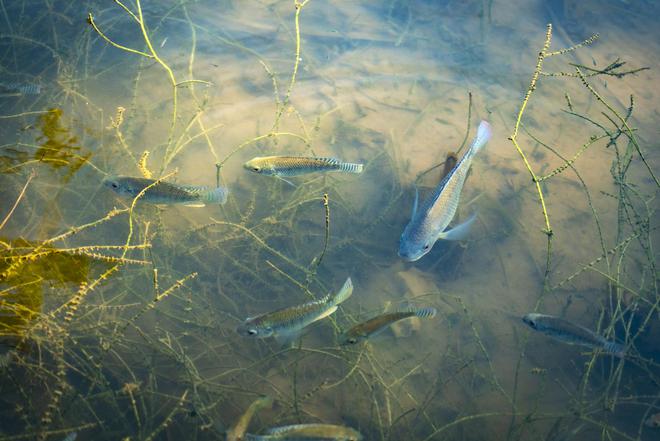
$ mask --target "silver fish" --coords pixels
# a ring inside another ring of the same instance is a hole
[[[491,135],[490,125],[486,121],[482,121],[478,128],[477,134],[470,147],[461,160],[443,179],[429,199],[418,209],[418,192],[416,195],[410,222],[406,226],[401,236],[398,255],[406,261],[416,261],[429,252],[438,239],[453,240],[463,240],[477,215],[472,216],[465,222],[449,230],[445,230],[454,217],[457,210],[461,192],[471,164],[475,155],[487,142]]]
[[[363,164],[347,163],[335,158],[311,157],[272,156],[266,157],[255,157],[244,164],[244,168],[253,172],[271,176],[282,177],[286,177],[297,176],[317,172],[325,172],[334,171],[352,173],[361,173],[363,170]]]
[[[264,408],[270,408],[273,403],[273,399],[267,396],[263,396],[256,399],[234,425],[226,433],[226,441],[243,441],[245,439],[245,433],[252,418],[257,412]]]
[[[294,441],[292,440],[301,441],[361,441],[363,438],[360,432],[350,427],[330,424],[295,424],[297,425],[282,426],[268,429],[265,435],[259,435],[247,434],[247,441]]]
[[[437,312],[436,308],[429,307],[427,308],[408,308],[398,311],[379,315],[354,326],[340,336],[339,340],[342,345],[355,344],[381,332],[392,324],[396,322],[410,317],[431,318],[435,316]]]
[[[586,328],[572,323],[559,317],[535,313],[529,313],[522,318],[523,322],[535,330],[543,333],[557,340],[570,344],[588,347],[593,349],[598,348],[620,358],[624,356],[625,351],[622,345],[614,341],[610,341]]]
[[[223,187],[211,188],[203,186],[194,186],[180,185],[161,181],[151,187],[141,196],[140,200],[156,204],[181,204],[192,207],[200,207],[211,204],[225,204],[229,190]],[[114,191],[121,196],[130,198],[134,198],[144,189],[157,181],[153,179],[123,176],[109,176],[103,179],[103,184]]]
[[[319,300],[277,310],[247,319],[236,329],[239,334],[247,337],[264,338],[272,336],[285,341],[291,338],[304,328],[316,321],[329,316],[337,310],[338,305],[350,297],[353,290],[352,282],[349,276],[339,292],[333,296],[330,294]]]

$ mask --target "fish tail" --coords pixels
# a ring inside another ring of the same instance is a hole
[[[228,189],[224,187],[217,187],[217,188],[209,190],[205,192],[200,195],[200,200],[206,204],[223,204],[226,202],[228,194]]]
[[[619,358],[623,358],[624,354],[625,354],[625,350],[624,346],[616,342],[612,341],[605,341],[603,345],[604,350]]]
[[[338,305],[348,299],[352,295],[353,289],[353,285],[350,277],[348,277],[345,282],[343,286],[340,290],[330,301],[333,305]]]
[[[473,140],[470,148],[467,154],[472,157],[478,153],[487,143],[491,137],[492,133],[490,124],[486,121],[481,121],[478,127],[476,136]]]
[[[363,169],[363,164],[351,163],[341,163],[339,167],[339,170],[349,173],[362,173]]]

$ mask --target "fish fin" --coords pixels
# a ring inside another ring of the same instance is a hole
[[[414,308],[413,312],[414,312],[416,317],[423,318],[434,318],[437,313],[437,309],[432,307],[427,307],[423,308]]]
[[[293,347],[294,343],[300,336],[300,332],[283,332],[275,335],[274,337],[277,343],[283,348],[288,348]]]
[[[414,219],[418,208],[419,196],[419,190],[417,186],[415,184],[415,197],[413,207],[412,209],[411,220]]]
[[[341,163],[341,162],[338,158],[332,157],[320,157],[316,158],[316,159],[327,162],[328,164],[337,165]]]
[[[277,175],[272,175],[274,176],[278,179],[281,180],[286,183],[292,186],[292,187],[297,188],[297,186],[295,184],[288,180],[282,177]]]
[[[338,305],[348,299],[352,295],[353,289],[352,279],[349,276],[340,290],[331,300],[333,305]]]
[[[437,309],[432,307],[426,307],[420,308],[413,306],[405,305],[400,307],[395,311],[405,313],[410,313],[420,318],[433,318],[437,313]]]
[[[486,121],[481,121],[478,128],[477,133],[471,145],[469,152],[470,155],[473,156],[486,145],[492,135],[491,125]]]
[[[351,173],[362,173],[364,165],[363,164],[351,163],[342,162],[340,159],[333,157],[321,157],[316,159],[324,161],[333,166],[337,166],[340,171]]]
[[[476,212],[470,216],[470,218],[462,223],[452,228],[453,229],[443,231],[438,237],[440,239],[456,241],[464,240],[467,236],[472,225],[476,218]]]
[[[433,318],[438,312],[438,310],[430,306],[426,308],[408,308],[408,312],[409,311],[413,313],[418,317],[421,318]]]
[[[317,317],[314,321],[317,321],[327,317],[331,315],[336,311],[338,307],[335,305],[329,308]]]
[[[619,358],[623,358],[625,354],[625,350],[624,346],[616,342],[612,341],[606,341],[603,345],[604,349],[609,353]]]
[[[214,189],[205,192],[200,195],[200,199],[206,204],[224,204],[227,200],[228,194],[229,192],[227,188],[223,187],[218,187]]]

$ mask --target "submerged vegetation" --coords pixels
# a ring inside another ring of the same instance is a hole
[[[345,28],[311,31],[345,14],[341,6],[296,0],[265,6],[230,2],[103,2],[0,0],[0,71],[14,82],[41,85],[39,94],[0,96],[1,171],[0,249],[0,440],[61,439],[75,431],[81,439],[222,439],[256,399],[265,403],[249,422],[249,433],[264,433],[267,428],[309,423],[338,424],[360,431],[365,440],[504,439],[651,439],[655,429],[646,422],[660,412],[660,299],[656,261],[657,154],[637,124],[638,107],[631,94],[623,106],[600,80],[624,82],[650,72],[616,57],[590,66],[581,59],[597,41],[609,45],[605,31],[562,49],[552,38],[563,29],[549,25],[526,52],[537,53],[522,101],[501,104],[502,97],[477,99],[479,83],[450,109],[437,94],[443,79],[398,77],[383,99],[377,81],[390,67],[363,58],[352,100],[344,101],[343,71],[323,68],[348,63],[342,56],[363,44],[396,48],[420,37],[426,3],[394,0],[377,13],[385,33],[349,32]],[[491,120],[495,135],[467,179],[468,195],[458,213],[461,219],[480,209],[473,240],[437,247],[413,268],[396,257],[397,241],[408,218],[416,187],[433,189],[443,164],[414,162],[418,131],[429,130],[426,146],[434,158],[459,158],[477,121],[475,114]],[[353,297],[291,345],[243,337],[235,331],[244,318],[325,297],[350,276],[356,285]],[[105,177],[119,174],[149,179],[230,188],[226,204],[196,208],[155,206],[142,200],[148,186],[132,198],[118,199],[102,184]],[[335,156],[365,166],[361,175],[315,174],[290,184],[243,171],[242,163],[250,157],[272,155]],[[563,346],[528,332],[520,318],[531,311],[566,317],[625,347],[625,358]],[[435,319],[398,326],[384,343],[372,338],[360,345],[340,345],[342,332],[386,310],[386,302],[438,310]],[[478,11],[482,40],[496,2],[449,2],[459,15],[463,3]],[[262,10],[275,25],[260,33],[254,21],[244,22],[244,8]],[[211,7],[230,14],[239,31],[204,18]],[[462,49],[458,63],[486,57],[483,42]],[[454,144],[434,141],[455,129]],[[387,118],[395,113],[406,121],[404,130]]]

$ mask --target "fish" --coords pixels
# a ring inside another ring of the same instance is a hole
[[[41,90],[41,86],[39,84],[21,83],[14,82],[8,83],[4,83],[0,82],[0,90],[5,90],[11,92],[16,92],[20,93],[24,95],[36,95],[40,94]]]
[[[366,340],[370,337],[379,333],[397,321],[416,316],[422,318],[431,318],[435,316],[438,311],[434,308],[430,307],[424,308],[411,308],[413,307],[394,312],[382,314],[365,321],[354,326],[342,334],[339,341],[343,345],[352,345],[362,341]]]
[[[481,121],[474,139],[470,147],[463,157],[450,172],[442,180],[431,196],[422,206],[418,208],[419,194],[417,189],[410,222],[405,227],[400,239],[398,255],[404,260],[412,262],[418,260],[430,251],[438,239],[453,240],[462,240],[467,234],[477,215],[472,215],[467,221],[449,230],[445,230],[455,216],[460,198],[460,194],[474,156],[482,149],[491,137],[491,129],[489,123]]]
[[[536,313],[529,313],[522,318],[523,322],[533,329],[565,343],[583,346],[595,349],[601,349],[617,357],[621,358],[626,354],[623,346],[617,342],[608,340],[601,336],[586,328],[555,316]]]
[[[252,418],[258,411],[264,408],[270,408],[273,403],[272,397],[266,396],[262,396],[253,401],[246,411],[239,419],[226,433],[226,441],[241,441],[245,440],[245,433]]]
[[[304,328],[309,325],[334,313],[337,309],[339,304],[345,301],[352,295],[353,286],[350,276],[336,295],[329,294],[321,299],[277,310],[247,319],[235,329],[242,336],[257,338],[274,337],[282,341],[290,340]]]
[[[256,157],[248,161],[244,164],[244,168],[255,173],[282,178],[302,175],[317,172],[331,172],[362,173],[363,169],[363,164],[343,162],[337,158],[323,157],[303,157],[281,156],[269,156],[265,157]]]
[[[204,186],[194,186],[182,185],[161,181],[146,190],[140,198],[141,201],[157,204],[163,204],[167,205],[176,204],[181,204],[191,207],[200,207],[212,204],[225,204],[228,194],[228,189],[223,187],[211,188]],[[144,189],[157,181],[153,179],[123,176],[109,176],[103,179],[103,184],[118,194],[123,197],[134,198]]]
[[[296,424],[294,425],[284,426],[268,429],[264,435],[247,434],[247,441],[267,441],[276,440],[283,441],[287,440],[306,441],[321,440],[344,441],[361,441],[363,438],[360,432],[352,428],[346,426],[327,424]]]

